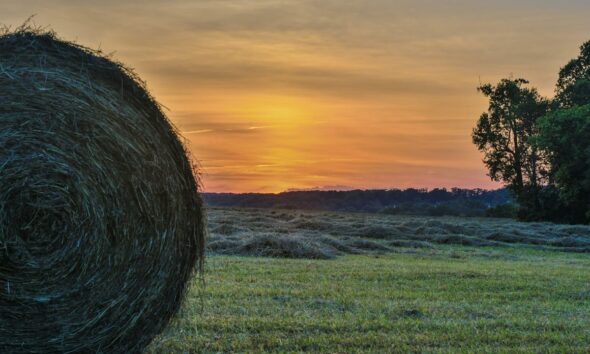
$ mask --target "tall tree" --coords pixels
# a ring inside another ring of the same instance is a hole
[[[540,120],[539,129],[538,146],[548,153],[551,166],[551,178],[558,197],[555,201],[560,207],[552,212],[551,218],[558,221],[590,223],[590,40],[581,46],[579,55],[561,68],[556,86],[555,110]]]
[[[488,84],[482,85],[477,89],[489,99],[488,111],[481,115],[472,133],[473,142],[484,155],[483,161],[488,169],[490,178],[495,181],[502,181],[513,192],[523,209],[539,209],[539,190],[546,181],[548,174],[548,164],[543,152],[539,150],[533,142],[534,137],[537,133],[537,122],[548,110],[549,102],[540,96],[536,89],[525,87],[528,81],[524,79],[503,79],[495,86]]]

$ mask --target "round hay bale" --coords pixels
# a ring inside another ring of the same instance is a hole
[[[22,28],[0,34],[0,353],[96,352],[139,352],[164,328],[178,309],[193,271],[202,264],[204,245],[204,220],[195,171],[175,130],[140,80],[131,70],[93,50],[58,39],[53,33]]]

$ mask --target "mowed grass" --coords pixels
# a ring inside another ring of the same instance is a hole
[[[434,249],[404,249],[380,255],[345,255],[329,260],[320,260],[219,256],[208,257],[204,285],[196,280],[178,317],[149,348],[149,352],[299,352],[303,351],[350,352],[559,352],[567,353],[590,352],[590,255],[573,253],[501,247],[469,247],[454,245],[441,245]]]

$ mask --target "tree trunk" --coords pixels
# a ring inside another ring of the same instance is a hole
[[[513,131],[514,153],[514,163],[515,175],[516,177],[514,182],[515,184],[515,193],[521,198],[524,187],[524,183],[522,169],[521,149],[520,148],[517,129],[514,126]]]

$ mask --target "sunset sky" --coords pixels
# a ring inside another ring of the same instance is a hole
[[[278,192],[289,189],[334,186],[341,188],[471,187],[494,188],[500,186],[490,181],[470,137],[471,130],[487,103],[475,90],[480,82],[493,82],[510,75],[529,79],[543,94],[551,97],[559,68],[576,55],[581,44],[590,38],[590,1],[495,0],[491,1],[461,0],[450,1],[340,0],[307,1],[247,0],[66,1],[0,0],[0,23],[16,26],[35,13],[34,23],[50,27],[66,39],[114,53],[115,58],[136,69],[160,103],[170,109],[166,112],[189,142],[192,154],[200,163],[205,191],[258,192]]]

